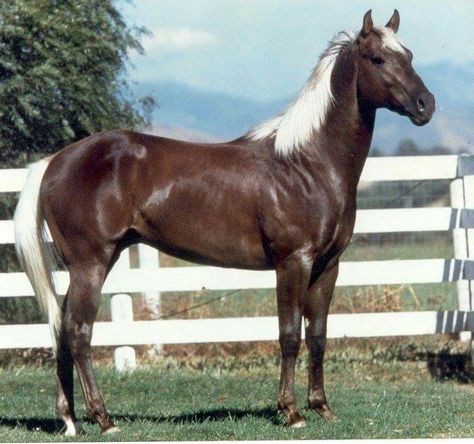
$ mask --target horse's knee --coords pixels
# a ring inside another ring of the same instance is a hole
[[[324,355],[325,350],[326,346],[326,335],[321,333],[315,334],[310,333],[306,332],[305,339],[306,345],[311,356],[316,357]]]
[[[294,356],[298,354],[301,342],[301,334],[298,332],[285,332],[280,334],[279,341],[283,356]]]

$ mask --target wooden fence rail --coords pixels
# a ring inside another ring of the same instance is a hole
[[[354,337],[421,335],[443,333],[461,333],[466,340],[474,329],[473,293],[474,271],[474,156],[452,156],[369,158],[362,175],[362,182],[430,180],[451,180],[451,207],[358,210],[354,233],[377,233],[452,231],[455,257],[448,259],[429,259],[342,262],[337,286],[344,286],[456,282],[458,294],[458,311],[441,311],[347,314],[330,315],[329,320],[328,337]],[[114,355],[119,368],[135,367],[134,349],[129,346],[148,344],[275,340],[278,333],[276,317],[178,320],[134,321],[130,293],[142,292],[159,307],[160,292],[273,288],[275,284],[274,272],[267,271],[261,272],[197,266],[189,267],[159,267],[157,252],[141,244],[139,248],[139,268],[130,268],[129,252],[125,251],[105,282],[103,292],[112,294],[112,322],[99,322],[95,324],[93,345],[121,346]],[[51,347],[47,325],[0,325],[0,348],[20,348]],[[33,291],[24,273],[0,273],[0,298],[33,296]],[[0,193],[12,193],[20,191],[26,178],[26,170],[22,169],[0,170]],[[14,244],[13,221],[0,221],[0,244]],[[53,274],[59,294],[64,294],[68,285],[68,273],[58,271]]]

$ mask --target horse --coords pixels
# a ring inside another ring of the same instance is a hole
[[[281,115],[259,125],[235,140],[217,144],[192,143],[123,130],[108,131],[89,136],[32,165],[14,216],[17,252],[41,306],[48,315],[55,350],[57,390],[56,411],[65,424],[67,435],[75,435],[82,431],[74,411],[73,386],[73,366],[77,370],[88,413],[98,424],[103,434],[119,431],[106,410],[93,369],[90,344],[104,280],[123,249],[140,241],[166,253],[185,260],[213,266],[260,270],[275,269],[279,338],[282,360],[277,404],[290,427],[304,427],[305,420],[297,408],[294,386],[295,363],[300,347],[304,318],[305,340],[309,352],[308,407],[327,420],[336,418],[328,404],[324,389],[323,361],[326,345],[327,316],[338,272],[339,259],[351,239],[355,222],[357,185],[370,147],[377,109],[386,108],[410,119],[415,125],[422,126],[429,122],[435,110],[435,100],[412,66],[412,53],[398,38],[399,14],[396,9],[385,26],[374,26],[370,10],[364,15],[360,33],[337,33],[319,59],[317,65],[297,97]],[[70,284],[63,300],[58,299],[51,277],[51,252],[44,233],[45,223],[49,229],[55,250],[69,272]]]

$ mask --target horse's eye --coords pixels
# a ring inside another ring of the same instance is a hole
[[[372,63],[376,65],[380,65],[384,63],[384,61],[381,57],[377,56],[373,56],[375,57],[371,57],[371,59]]]

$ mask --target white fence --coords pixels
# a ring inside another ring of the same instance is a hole
[[[357,212],[355,233],[379,233],[435,231],[452,231],[455,255],[450,259],[393,260],[345,262],[341,263],[338,286],[456,282],[458,290],[458,311],[444,311],[348,314],[329,315],[328,338],[421,335],[460,332],[466,340],[474,329],[473,293],[474,268],[474,156],[432,156],[430,157],[368,158],[362,177],[362,182],[450,179],[451,183],[451,207],[361,210]],[[157,252],[140,245],[140,268],[130,269],[128,252],[123,253],[119,262],[107,279],[102,292],[116,294],[112,299],[112,322],[97,322],[94,329],[93,345],[128,346],[143,344],[155,344],[276,340],[278,333],[276,317],[178,320],[134,321],[130,300],[126,293],[145,292],[152,300],[159,292],[274,288],[275,284],[274,271],[248,271],[197,266],[193,267],[159,268]],[[1,325],[0,330],[0,348],[31,348],[52,346],[47,325]],[[21,297],[34,295],[31,287],[24,273],[0,273],[0,297]],[[0,193],[20,191],[26,176],[25,169],[0,170]],[[0,221],[0,244],[14,243],[13,221]],[[68,285],[67,272],[55,272],[55,280],[60,294],[64,294]],[[128,347],[118,351],[117,358],[134,360],[133,350]]]

